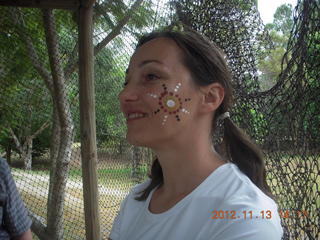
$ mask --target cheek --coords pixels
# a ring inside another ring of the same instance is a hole
[[[166,125],[169,119],[174,119],[174,122],[178,123],[183,121],[187,117],[190,115],[190,111],[189,111],[187,106],[189,101],[191,101],[191,98],[187,96],[181,91],[182,85],[181,83],[177,83],[174,87],[168,87],[165,83],[161,86],[162,88],[156,93],[152,92],[148,92],[147,95],[148,97],[153,99],[156,107],[152,111],[152,117],[161,118],[161,125]]]

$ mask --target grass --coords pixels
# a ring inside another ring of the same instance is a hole
[[[26,170],[18,168],[14,168],[14,171],[17,172],[26,173],[30,173],[35,175],[44,176],[48,176],[50,172],[49,170],[39,170],[35,169],[31,170]]]
[[[85,225],[84,220],[84,216],[82,207],[78,207],[74,205],[65,204],[64,213],[64,233],[66,237],[65,239],[84,239],[85,231],[84,227]],[[43,197],[39,197],[33,194],[24,192],[21,194],[24,201],[28,207],[30,211],[45,219],[46,219],[47,199]],[[72,238],[67,237],[72,235]]]
[[[124,164],[120,165],[113,165],[112,167],[104,168],[99,168],[97,171],[98,180],[98,184],[102,185],[105,187],[113,189],[126,189],[134,184],[134,180],[131,178],[132,168]],[[69,175],[69,179],[74,180],[81,180],[82,178],[82,171],[83,170],[74,168],[70,170]],[[137,171],[140,177],[141,176],[146,176],[148,171],[148,166],[146,164],[139,166],[139,167]]]

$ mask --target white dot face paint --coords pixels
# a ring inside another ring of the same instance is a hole
[[[162,120],[162,125],[165,125],[166,121],[167,121],[168,115],[165,115],[163,121]]]
[[[155,94],[149,93],[147,93],[147,95],[154,98],[158,98],[159,97]]]
[[[184,113],[189,114],[191,113],[187,110],[183,108],[182,109],[181,111]]]
[[[153,116],[154,115],[158,114],[162,110],[165,114],[162,121],[162,125],[163,125],[167,122],[168,116],[173,115],[175,115],[176,120],[179,122],[181,121],[179,114],[180,112],[186,114],[191,114],[188,110],[183,107],[183,102],[186,102],[191,101],[191,98],[186,98],[183,100],[177,93],[182,85],[183,84],[179,83],[174,87],[173,91],[168,91],[167,88],[166,84],[162,84],[163,90],[159,97],[157,94],[149,93],[146,94],[154,99],[158,99],[159,107],[158,109],[153,112]]]
[[[168,100],[167,102],[167,106],[171,108],[175,106],[175,102],[172,100]]]
[[[177,92],[179,89],[181,85],[181,83],[178,83],[174,90],[174,92]]]

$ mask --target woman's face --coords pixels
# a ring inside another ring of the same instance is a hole
[[[195,103],[199,93],[192,79],[189,71],[182,63],[182,51],[173,40],[166,38],[156,38],[144,44],[135,52],[130,61],[126,76],[126,83],[124,88],[119,94],[121,109],[127,120],[127,138],[128,142],[134,145],[155,148],[181,140],[182,136],[185,137],[192,124],[192,120],[195,116]]]

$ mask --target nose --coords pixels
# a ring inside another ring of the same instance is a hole
[[[121,105],[128,102],[132,102],[138,100],[138,94],[137,89],[132,88],[134,87],[126,86],[118,95],[119,100]]]

